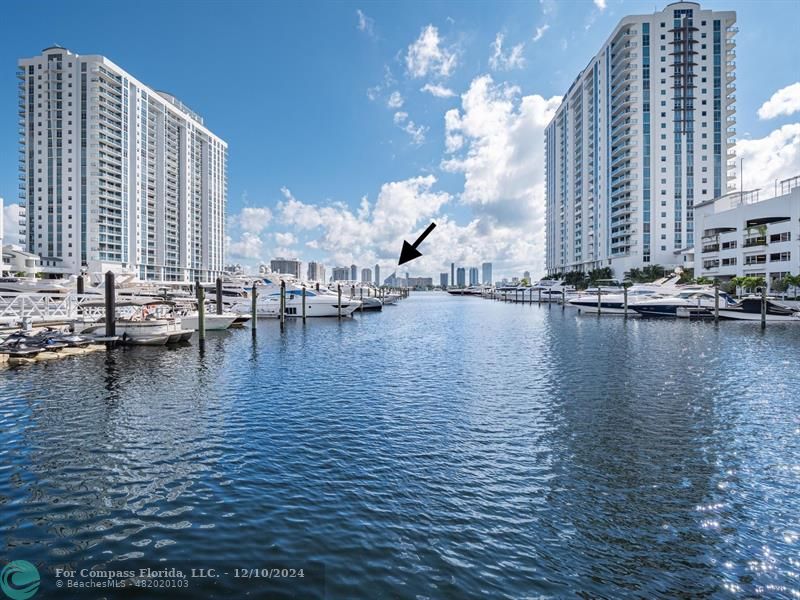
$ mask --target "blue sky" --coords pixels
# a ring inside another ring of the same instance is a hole
[[[286,253],[333,264],[380,264],[387,275],[404,237],[412,238],[434,218],[441,225],[426,241],[427,255],[410,266],[411,274],[434,275],[454,261],[467,266],[491,259],[497,275],[517,275],[524,269],[539,273],[542,267],[542,129],[560,97],[624,15],[650,12],[664,4],[611,0],[557,2],[548,0],[527,2],[148,2],[4,2],[4,29],[0,44],[0,194],[13,204],[17,190],[16,60],[56,43],[82,54],[103,54],[152,87],[169,91],[205,117],[206,125],[229,142],[229,262],[252,264]],[[737,11],[737,137],[752,141],[745,179],[751,170],[756,184],[800,171],[800,126],[793,90],[773,118],[759,118],[757,111],[776,92],[800,80],[800,2],[787,1],[703,2],[702,7]],[[778,164],[760,165],[764,153],[782,157]]]

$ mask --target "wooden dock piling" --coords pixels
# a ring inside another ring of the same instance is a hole
[[[198,277],[195,282],[196,292],[196,296],[198,307],[198,329],[199,339],[201,347],[204,346],[206,329],[205,326],[205,291]]]
[[[280,294],[280,322],[282,326],[285,322],[286,304],[286,286],[285,281],[281,281]]]
[[[251,309],[252,313],[251,322],[251,327],[253,335],[255,335],[257,327],[257,282],[254,281],[252,285],[251,296]]]
[[[105,273],[105,336],[112,337],[116,335],[115,330],[116,311],[115,300],[115,275],[111,270]]]

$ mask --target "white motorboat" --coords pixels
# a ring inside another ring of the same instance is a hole
[[[720,319],[754,321],[761,321],[762,315],[762,298],[759,296],[748,296],[731,306],[719,310],[719,315]],[[771,322],[789,322],[800,323],[800,313],[794,308],[779,303],[772,299],[767,299],[766,304],[766,321]]]
[[[567,284],[561,280],[547,279],[543,279],[531,286],[528,290],[534,299],[538,302],[540,297],[542,302],[560,302],[565,298],[573,298],[576,294],[576,290],[575,286]]]
[[[673,295],[643,299],[630,306],[635,312],[643,316],[654,317],[682,317],[699,318],[712,316],[715,305],[715,291],[711,288],[697,286],[684,289]],[[719,291],[719,307],[724,308],[736,304],[735,300],[725,292]]]
[[[236,320],[240,315],[233,313],[227,312],[220,315],[213,312],[207,311],[205,315],[205,328],[207,331],[228,329]],[[186,329],[199,330],[199,313],[195,311],[180,315],[182,328]]]
[[[180,317],[174,317],[174,303],[160,299],[150,298],[125,299],[116,303],[116,309],[124,316],[118,316],[115,321],[115,333],[122,344],[139,345],[159,345],[172,344],[189,340],[194,333],[194,329],[185,329],[182,325]],[[98,320],[89,321],[85,319],[73,324],[76,333],[97,333],[105,331],[105,322]],[[88,308],[101,303],[85,303],[83,307]]]

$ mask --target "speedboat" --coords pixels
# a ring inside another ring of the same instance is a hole
[[[719,317],[723,319],[753,321],[760,321],[762,317],[762,298],[758,296],[749,296],[744,298],[739,302],[731,306],[719,310]],[[793,322],[800,323],[800,313],[796,309],[779,303],[771,299],[766,299],[766,321],[773,322]]]
[[[713,289],[703,288],[693,288],[684,290],[674,295],[644,299],[633,304],[631,308],[642,316],[663,317],[708,317],[713,316],[713,310],[715,306],[715,293]],[[719,304],[720,308],[736,305],[736,301],[725,292],[719,291]]]

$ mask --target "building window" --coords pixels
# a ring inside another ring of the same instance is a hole
[[[769,239],[770,243],[775,243],[791,241],[791,232],[782,232],[784,233],[771,234]]]

